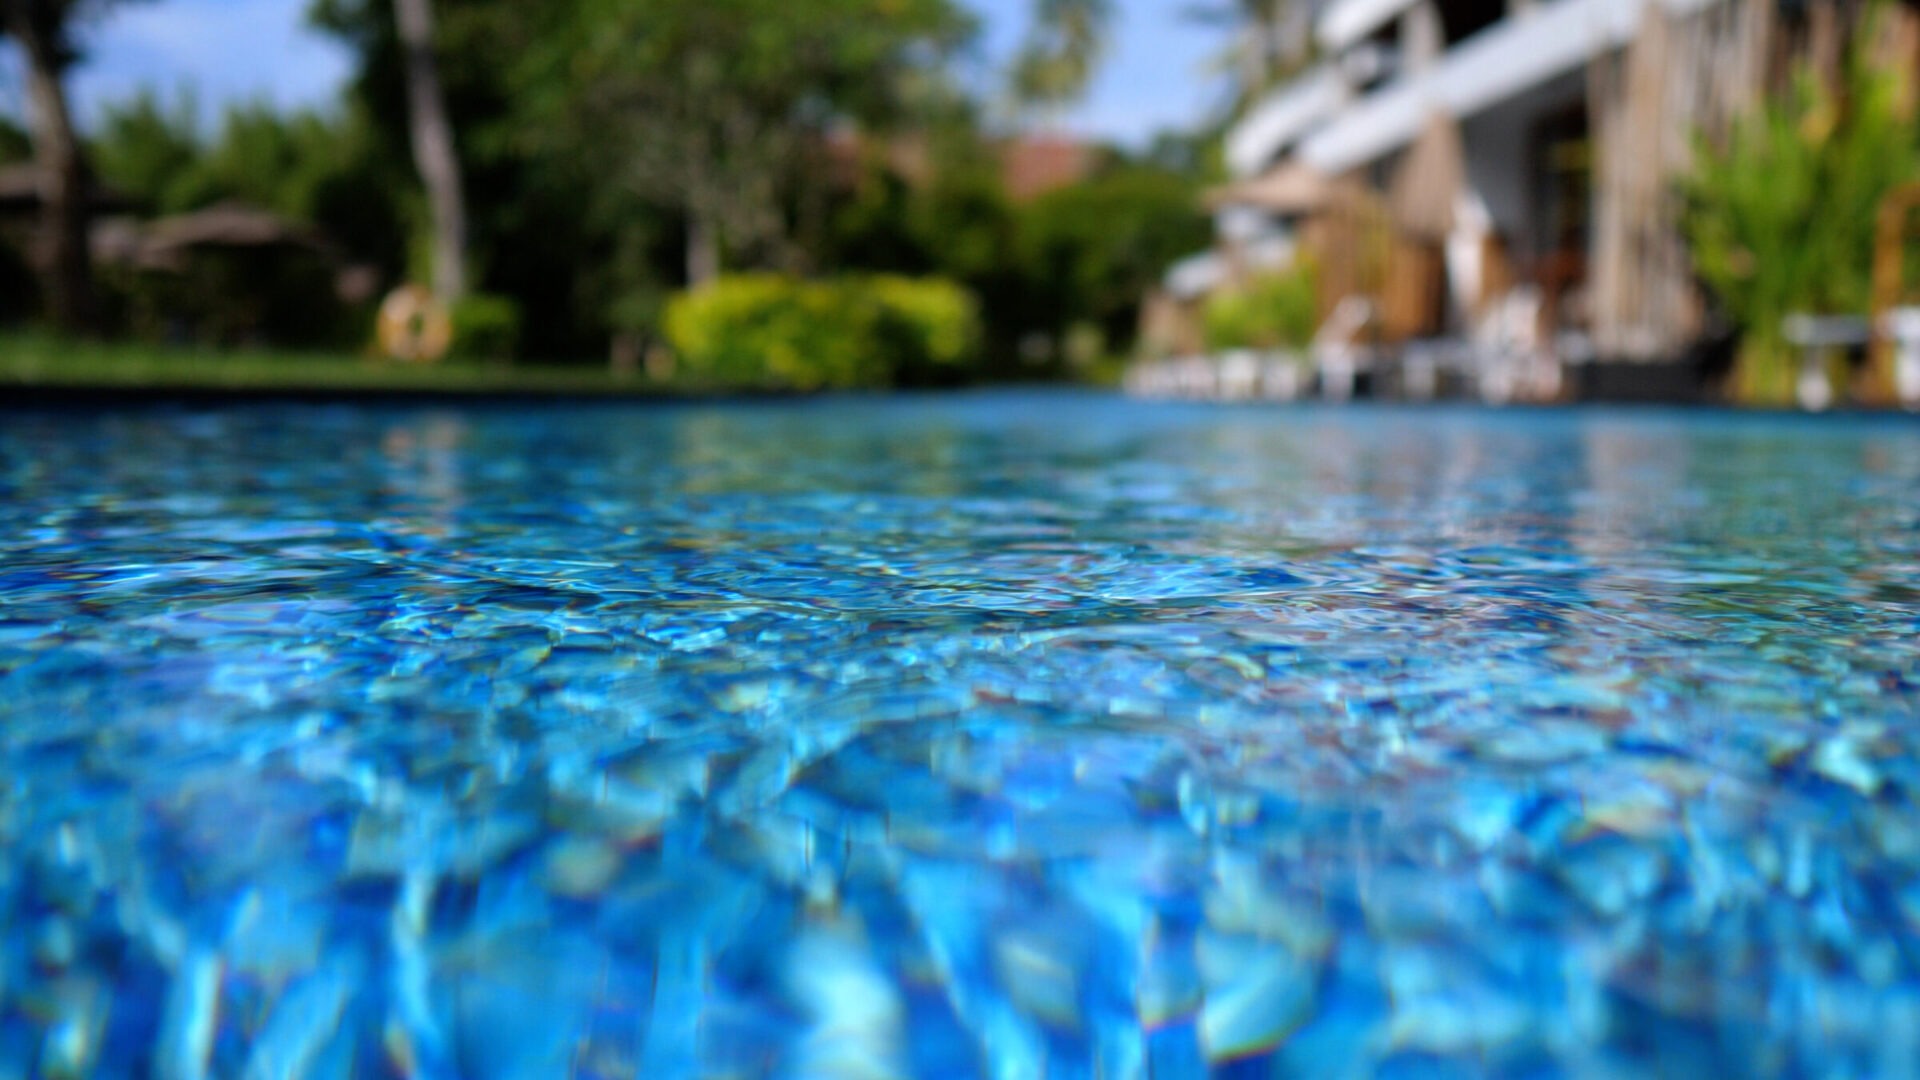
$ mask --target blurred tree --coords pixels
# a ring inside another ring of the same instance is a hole
[[[233,106],[226,111],[217,139],[208,145],[190,169],[182,171],[162,209],[171,212],[196,208],[227,199],[238,199],[299,220],[313,221],[319,188],[354,155],[354,134],[347,125],[307,112],[282,116],[263,104]]]
[[[1021,262],[1020,219],[1002,184],[990,142],[969,120],[938,132],[932,137],[925,180],[916,182],[872,161],[868,173],[837,206],[819,257],[824,270],[840,273],[875,270],[910,275],[937,275],[964,283],[980,301],[986,346],[982,354],[987,373],[998,379],[1028,374],[1015,363],[1022,340],[1049,322],[1050,315],[1033,295]]]
[[[533,6],[504,0],[464,0],[436,5],[437,58],[449,123],[459,133],[474,288],[519,300],[523,353],[565,357],[607,347],[631,364],[657,327],[662,301],[679,283],[709,279],[723,264],[821,273],[871,270],[945,274],[980,294],[993,358],[1009,357],[1020,340],[1053,325],[1022,266],[1017,215],[1000,186],[996,155],[947,60],[973,35],[974,23],[955,0],[830,0],[801,6],[777,0],[571,0]],[[381,169],[411,169],[405,63],[391,0],[315,0],[313,19],[353,47],[361,61],[353,92]],[[416,195],[386,199],[424,237],[429,213]]]
[[[1046,356],[1058,359],[1075,330],[1096,330],[1105,349],[1125,351],[1136,333],[1141,299],[1172,261],[1206,246],[1212,231],[1198,204],[1199,179],[1192,171],[1164,167],[1149,157],[1109,160],[1087,181],[1051,192],[1024,206],[1010,202],[978,133],[973,150],[957,145],[934,157],[927,182],[916,184],[876,166],[837,208],[822,262],[835,273],[871,270],[946,277],[966,284],[981,300],[987,343],[984,362],[994,378],[1029,377],[1053,373],[1047,364],[1019,360],[1023,348],[1044,342]]]
[[[1226,169],[1223,157],[1224,128],[1215,127],[1191,131],[1161,131],[1156,133],[1138,156],[1139,163],[1152,166],[1199,183],[1218,183],[1226,178]]]
[[[1106,348],[1120,351],[1130,344],[1137,329],[1141,301],[1170,263],[1209,244],[1212,226],[1199,210],[1198,187],[1190,177],[1149,164],[1117,163],[1086,182],[1052,192],[1020,209],[1020,262],[1029,280],[1028,295],[1040,299],[1053,318],[1044,329],[1059,345],[1077,324],[1096,327]]]
[[[235,199],[320,228],[352,261],[397,274],[404,261],[399,241],[405,231],[394,195],[405,172],[404,166],[382,160],[362,110],[351,107],[338,116],[304,112],[282,115],[263,103],[230,107],[212,139],[201,137],[193,96],[183,93],[170,108],[145,91],[129,101],[107,108],[90,147],[99,179],[156,214],[176,214]]]
[[[672,258],[665,250],[675,243],[673,226],[655,208],[623,204],[617,217],[601,192],[607,185],[587,161],[526,136],[523,105],[516,100],[523,54],[556,35],[577,13],[577,0],[547,4],[514,3],[509,0],[465,0],[435,9],[438,70],[450,125],[459,134],[463,192],[468,208],[468,285],[482,292],[510,296],[520,304],[521,355],[562,358],[605,348],[610,309],[626,287],[639,287]],[[315,0],[310,18],[352,48],[360,63],[350,94],[369,140],[365,153],[390,183],[384,202],[400,219],[398,238],[414,248],[412,263],[423,268],[432,256],[430,213],[414,182],[404,57],[391,0]],[[635,277],[622,276],[629,268],[645,272]]]
[[[571,17],[528,53],[517,93],[527,145],[587,162],[612,198],[669,208],[685,222],[685,278],[694,284],[712,280],[730,255],[750,265],[791,266],[794,261],[787,211],[800,188],[828,179],[827,136],[844,121],[877,132],[941,89],[945,56],[971,33],[972,23],[948,0],[824,0],[799,6],[786,0],[579,0]]]
[[[309,245],[295,228],[282,243],[224,245],[215,240],[174,249],[163,269],[139,260],[120,259],[97,269],[95,325],[151,338],[192,339],[211,344],[349,345],[363,333],[367,315],[359,282],[371,286],[402,267],[405,229],[394,196],[411,187],[404,163],[389,172],[370,150],[374,142],[357,108],[330,115],[303,111],[282,115],[263,103],[230,107],[211,136],[204,134],[190,94],[165,107],[149,93],[105,110],[88,148],[101,181],[162,218],[234,202],[226,221],[248,220],[248,207],[265,210],[294,223],[315,226],[324,245]],[[342,302],[342,281],[353,289]]]
[[[13,38],[25,60],[29,119],[36,162],[40,170],[43,222],[40,261],[49,312],[56,324],[72,332],[89,330],[92,302],[92,273],[88,241],[90,179],[85,150],[75,130],[63,79],[80,54],[73,36],[78,26],[118,0],[0,0],[0,34]]]
[[[474,0],[437,13],[430,0],[311,0],[310,22],[343,40],[359,54],[360,70],[353,92],[379,132],[384,156],[407,161],[424,194],[425,259],[436,294],[449,303],[459,298],[478,280],[472,252],[473,232],[468,213],[468,178],[455,137],[458,130],[473,138],[472,124],[482,124],[500,112],[501,76],[521,35],[512,32],[486,37],[461,32],[476,24],[496,25],[504,14],[511,24],[519,14],[503,0]],[[529,17],[564,8],[564,4],[524,6]],[[488,104],[475,109],[475,96]]]
[[[414,161],[427,196],[432,235],[432,278],[435,293],[443,303],[453,304],[464,294],[468,281],[468,227],[460,164],[438,67],[431,0],[393,0],[397,31],[404,55],[410,132]]]
[[[186,208],[180,193],[193,181],[204,151],[197,134],[199,108],[191,92],[181,92],[169,108],[150,90],[143,90],[127,101],[107,106],[90,144],[95,171],[103,183],[143,204],[149,210],[164,213]]]
[[[1104,50],[1107,26],[1112,16],[1112,0],[1035,0],[1035,19],[1029,33],[1014,61],[1011,73],[1012,93],[1017,106],[1037,110],[1049,117],[1083,97]]]

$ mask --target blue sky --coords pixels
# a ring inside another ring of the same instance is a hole
[[[232,100],[264,99],[283,106],[323,106],[333,100],[350,71],[351,58],[335,44],[302,25],[308,0],[162,0],[117,7],[91,31],[90,61],[73,76],[73,91],[83,124],[96,115],[102,104],[128,97],[143,86],[157,87],[169,100],[177,86],[191,85],[209,114]],[[1067,130],[1137,144],[1159,129],[1188,126],[1202,118],[1215,95],[1204,73],[1205,59],[1217,46],[1217,33],[1182,16],[1186,0],[1116,0],[1120,18],[1112,51],[1087,102],[1064,119]],[[981,67],[989,69],[1004,61],[1022,34],[1031,0],[960,0],[979,11],[985,24]],[[10,50],[0,57],[0,111],[19,117],[24,105],[17,63]]]
[[[1162,129],[1190,127],[1202,120],[1219,97],[1219,85],[1205,73],[1209,59],[1221,46],[1219,30],[1196,24],[1186,13],[1193,0],[1114,0],[1119,19],[1110,50],[1086,102],[1066,119],[1069,130],[1138,144]],[[1022,37],[1033,0],[961,0],[980,13],[985,24],[982,45],[988,67],[1004,63]]]
[[[343,50],[302,24],[307,0],[162,0],[116,7],[88,31],[88,61],[71,76],[71,89],[83,124],[96,114],[102,103],[127,98],[144,86],[156,87],[169,101],[178,86],[191,85],[209,111],[239,99],[265,99],[284,106],[321,105],[335,99],[350,70],[351,59]],[[17,58],[8,55],[0,82],[0,107],[17,116],[24,108]]]

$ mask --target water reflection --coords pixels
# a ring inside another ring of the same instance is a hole
[[[67,1074],[270,1075],[1192,1075],[1205,1072],[1585,1074],[1608,1071],[1899,1074],[1920,1047],[1920,828],[1913,813],[1920,706],[1920,432],[1898,421],[1600,412],[1186,410],[1064,394],[711,407],[413,411],[290,408],[6,415],[0,426],[0,787],[1,1065]]]

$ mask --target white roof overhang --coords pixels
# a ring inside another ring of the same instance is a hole
[[[1331,64],[1323,64],[1259,103],[1228,134],[1225,150],[1227,163],[1234,176],[1248,177],[1261,173],[1282,150],[1314,125],[1331,116],[1350,100],[1351,92],[1339,69]]]
[[[1484,30],[1444,54],[1430,69],[1396,82],[1356,102],[1301,141],[1298,156],[1308,164],[1333,176],[1374,160],[1415,139],[1432,111],[1462,119],[1580,67],[1592,58],[1626,44],[1635,35],[1647,4],[1655,2],[1671,14],[1688,14],[1719,0],[1554,0]]]

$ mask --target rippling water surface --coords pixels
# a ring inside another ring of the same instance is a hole
[[[1920,1046],[1920,423],[1671,413],[1189,409],[1070,394],[728,406],[399,410],[293,407],[0,413],[0,1065],[10,1075],[549,1077],[1915,1075]]]

